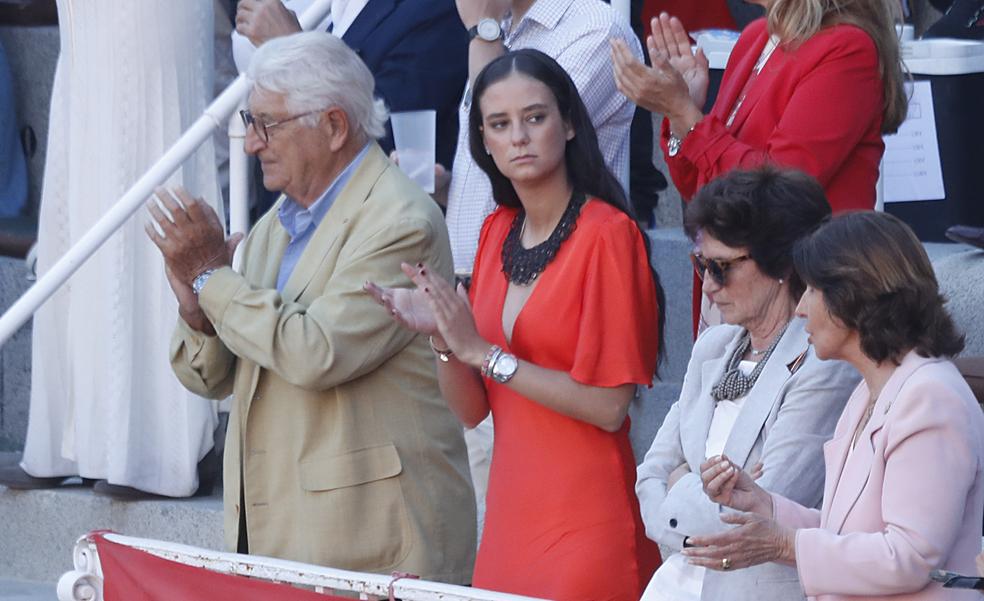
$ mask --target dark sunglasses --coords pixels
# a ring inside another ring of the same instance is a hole
[[[703,281],[705,272],[709,274],[714,281],[720,286],[725,286],[727,282],[727,276],[728,272],[733,266],[751,258],[747,255],[744,255],[730,259],[711,259],[705,258],[701,253],[691,253],[691,258],[693,265],[698,277]]]

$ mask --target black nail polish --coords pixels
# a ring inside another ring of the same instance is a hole
[[[419,262],[416,265],[418,269],[422,269],[423,268],[423,264]]]

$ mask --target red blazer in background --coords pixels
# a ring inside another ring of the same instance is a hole
[[[703,184],[735,168],[747,168],[766,162],[798,168],[816,177],[823,186],[834,212],[874,208],[879,165],[884,149],[881,135],[883,87],[874,41],[860,28],[842,24],[823,29],[796,48],[777,48],[752,85],[730,129],[725,123],[768,39],[765,18],[751,23],[742,33],[728,61],[717,99],[710,113],[686,137],[677,156],[666,158],[671,176],[682,197],[689,200]],[[669,133],[668,121],[664,120],[660,139],[665,154]]]
[[[732,16],[726,0],[644,0],[642,11],[642,23],[644,31],[644,38],[651,34],[651,19],[658,16],[661,12],[665,12],[680,19],[686,31],[691,33],[706,29],[721,29],[740,30]]]

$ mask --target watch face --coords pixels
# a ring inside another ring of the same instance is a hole
[[[682,142],[679,138],[671,135],[668,141],[667,147],[668,155],[673,158],[679,152]]]
[[[499,24],[493,19],[482,19],[477,25],[477,33],[480,38],[487,41],[493,41],[499,38],[501,31]]]
[[[518,367],[518,360],[514,355],[505,353],[496,361],[494,368],[495,375],[499,377],[508,379],[513,375]]]

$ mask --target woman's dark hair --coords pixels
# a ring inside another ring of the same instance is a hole
[[[542,52],[532,49],[522,49],[499,56],[488,64],[477,76],[472,87],[472,102],[469,115],[469,137],[470,151],[474,160],[490,178],[495,203],[508,207],[521,208],[520,200],[512,183],[497,167],[492,157],[485,151],[482,128],[481,98],[489,86],[502,80],[515,72],[544,84],[553,93],[561,116],[574,132],[574,137],[566,143],[565,164],[568,177],[574,189],[611,205],[631,217],[638,227],[638,223],[627,201],[623,187],[608,168],[599,147],[596,133],[587,110],[574,83],[566,71],[553,59]],[[665,295],[657,273],[649,264],[658,303],[659,355],[661,361],[664,356]],[[649,236],[639,227],[649,260],[651,253]]]
[[[909,227],[896,217],[888,214],[866,211],[846,214],[833,219],[796,245],[793,255],[796,268],[806,283],[822,293],[830,315],[858,333],[862,352],[877,363],[890,360],[898,364],[906,352],[914,350],[923,357],[953,357],[964,348],[964,336],[959,333],[947,311],[931,264],[922,245]]]
[[[793,266],[792,249],[796,242],[816,229],[832,212],[821,185],[814,178],[798,170],[765,165],[751,170],[734,170],[706,184],[688,205],[684,218],[685,232],[694,241],[699,231],[704,231],[731,248],[747,248],[747,253],[765,275],[777,279],[782,278],[788,282],[787,290],[792,300],[798,300],[806,288]]]

